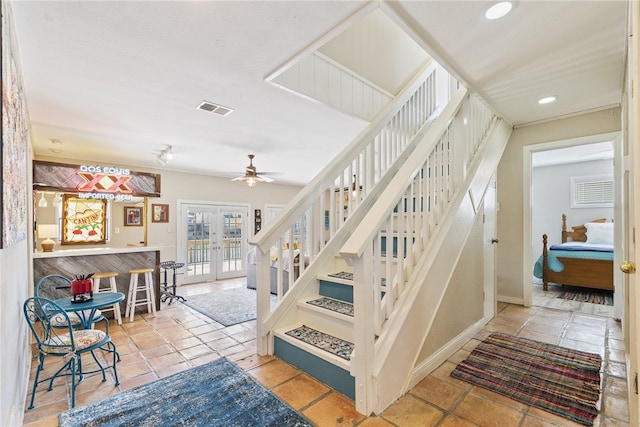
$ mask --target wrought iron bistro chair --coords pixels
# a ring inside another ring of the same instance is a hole
[[[34,398],[38,384],[49,381],[48,391],[51,391],[56,377],[71,376],[71,408],[75,407],[75,389],[85,374],[102,372],[102,382],[107,382],[105,370],[112,367],[115,379],[115,386],[119,385],[116,367],[116,359],[117,351],[109,336],[104,331],[93,329],[74,329],[67,313],[53,301],[43,297],[30,297],[23,303],[23,311],[37,345],[39,362],[35,376],[30,400],[29,409],[34,408]],[[43,379],[39,378],[44,368],[44,362],[50,357],[59,357],[63,359],[63,366],[56,371],[51,377]],[[82,372],[82,354],[87,352],[91,354],[99,369],[86,372]],[[113,355],[112,365],[103,366],[94,354],[97,349]],[[66,319],[66,327],[53,327],[51,313]]]
[[[71,296],[70,291],[71,283],[71,279],[61,275],[46,275],[37,282],[35,292],[36,296],[45,298],[56,301],[55,300]],[[107,318],[97,309],[94,315],[94,323],[105,320],[105,329],[108,336],[109,333],[109,323]],[[77,329],[81,324],[81,319],[77,313],[67,313],[73,327]],[[52,318],[52,323],[54,327],[60,327],[64,328],[67,326],[63,317],[58,315]]]

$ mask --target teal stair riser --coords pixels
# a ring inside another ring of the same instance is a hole
[[[281,359],[293,365],[348,397],[355,401],[355,379],[345,370],[299,348],[275,336],[274,345],[274,354]]]
[[[341,284],[324,280],[319,280],[319,295],[339,300],[350,303],[353,303],[353,287],[351,286]]]

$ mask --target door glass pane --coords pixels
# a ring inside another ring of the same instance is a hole
[[[189,267],[187,270],[187,276],[197,276],[206,275],[211,273],[211,230],[212,214],[209,212],[187,210],[187,223],[188,235],[187,247],[188,263]]]
[[[226,272],[243,271],[243,258],[242,252],[243,230],[244,214],[240,212],[224,212],[222,216],[223,226],[223,248],[222,271]]]

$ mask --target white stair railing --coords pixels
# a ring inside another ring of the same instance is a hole
[[[412,152],[411,161],[416,165],[405,164],[402,176],[410,174],[403,189],[394,194],[393,187],[388,188],[372,209],[376,211],[367,216],[366,227],[359,228],[369,234],[373,252],[373,295],[385,295],[381,298],[373,299],[375,306],[374,313],[376,334],[380,333],[383,323],[393,310],[393,305],[401,293],[421,254],[427,248],[432,234],[449,205],[451,197],[465,180],[468,168],[487,132],[497,117],[490,110],[477,96],[472,94],[466,100],[451,122],[442,130],[442,135],[432,141],[424,139],[426,143]],[[360,235],[356,230],[340,252],[344,257],[353,258],[353,245],[364,245],[364,239],[358,244],[354,243]]]
[[[268,337],[273,321],[267,322],[274,312],[285,308],[277,306],[272,309],[269,302],[269,287],[270,268],[276,269],[278,300],[284,297],[284,276],[288,274],[289,292],[294,289],[304,276],[306,270],[311,269],[318,256],[332,241],[355,211],[372,193],[378,184],[390,170],[396,171],[398,167],[394,162],[415,146],[410,145],[417,134],[425,129],[438,113],[449,101],[452,77],[433,60],[414,81],[406,86],[396,100],[389,104],[358,137],[284,208],[275,220],[265,225],[250,243],[257,247],[257,278],[258,304],[257,308],[258,352],[264,355],[268,350]]]
[[[466,98],[457,111],[445,112],[436,120],[403,167],[393,178],[368,212],[366,219],[353,230],[350,237],[340,250],[340,254],[354,269],[354,303],[355,351],[352,357],[352,374],[356,379],[356,407],[359,412],[366,413],[377,410],[375,386],[373,382],[374,365],[378,365],[376,346],[376,340],[383,332],[387,320],[393,315],[397,302],[413,283],[409,279],[429,246],[435,230],[450,212],[452,199],[466,190],[468,172],[473,168],[477,153],[488,132],[498,120],[481,99],[472,94]],[[452,101],[450,108],[459,108]]]

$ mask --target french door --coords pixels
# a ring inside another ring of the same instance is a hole
[[[248,219],[249,206],[245,205],[227,205],[200,203],[181,203],[180,214],[179,258],[186,264],[182,283],[193,283],[238,277],[246,275],[246,262]]]

